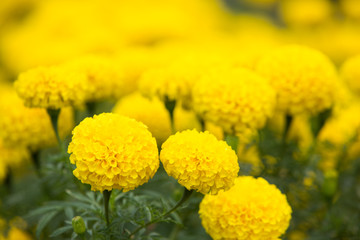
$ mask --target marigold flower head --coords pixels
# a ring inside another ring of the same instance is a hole
[[[14,85],[19,96],[24,100],[24,104],[29,107],[36,107],[54,109],[58,109],[67,106],[81,105],[85,99],[85,92],[84,90],[86,82],[86,78],[84,74],[80,74],[61,67],[39,67],[27,71],[19,75],[19,76]]]
[[[235,239],[240,240],[277,239],[285,232],[289,225],[292,210],[287,201],[286,196],[279,191],[276,186],[268,183],[264,178],[239,177],[235,180],[235,184],[229,191],[221,192],[217,196],[206,195],[200,204],[199,214],[202,221],[203,226],[213,239]]]
[[[0,112],[4,113],[0,118],[0,138],[3,139],[6,144],[10,146],[26,146],[33,150],[37,150],[46,147],[56,145],[57,142],[54,131],[51,124],[50,118],[44,108],[31,108],[25,107],[21,99],[18,97],[13,89],[8,89],[8,91],[2,93],[0,99]],[[70,108],[62,108],[59,116],[58,127],[60,137],[63,138],[69,134],[73,128],[74,122],[73,110]]]
[[[70,71],[85,75],[87,80],[86,83],[86,101],[93,101],[100,100],[108,98],[117,98],[131,91],[127,91],[128,89],[124,81],[124,73],[120,70],[118,68],[116,61],[106,58],[98,56],[87,56],[75,59],[65,64],[65,66],[69,68]],[[124,91],[121,94],[120,91]]]
[[[228,190],[233,184],[234,180],[237,176],[239,169],[236,153],[223,141],[216,140],[216,137],[208,132],[198,132],[195,130],[187,130],[171,136],[163,143],[160,155],[160,159],[167,173],[171,176],[178,180],[178,182],[189,190],[193,189],[204,194],[217,194],[219,190]]]
[[[340,70],[340,74],[341,78],[345,81],[351,90],[358,95],[360,95],[360,55],[358,55],[351,58],[350,58],[344,62]]]
[[[116,104],[113,110],[114,113],[122,114],[122,115],[133,118],[145,124],[149,129],[153,136],[157,139],[158,143],[162,143],[171,135],[171,131],[170,116],[165,107],[163,103],[157,98],[149,99],[142,96],[138,93],[134,93],[123,98]]]
[[[135,120],[118,114],[108,113],[104,113],[91,118],[87,118],[80,123],[73,131],[73,137],[68,149],[71,154],[70,159],[71,163],[76,164],[76,168],[72,173],[84,183],[90,184],[93,191],[100,191],[118,189],[125,191],[129,191],[146,182],[153,177],[159,166],[158,151],[156,141],[152,136],[145,125]]]
[[[278,93],[278,109],[289,114],[296,114],[306,112],[313,114],[318,113],[332,106],[335,96],[335,88],[337,77],[335,67],[328,57],[314,49],[298,45],[288,45],[279,48],[263,56],[258,62],[256,67],[256,71],[265,77]]]
[[[203,77],[193,88],[193,106],[195,111],[206,120],[213,122],[223,128],[225,132],[231,133],[236,132],[241,132],[248,128],[257,129],[263,127],[268,117],[272,115],[275,105],[275,92],[266,80],[249,70],[238,68],[240,69],[231,69],[216,71]]]

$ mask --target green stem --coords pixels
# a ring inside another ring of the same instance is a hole
[[[201,131],[205,131],[206,129],[205,122],[203,118],[201,116],[197,115],[196,116],[199,122],[201,127]]]
[[[282,140],[285,145],[286,143],[286,139],[291,126],[292,120],[293,122],[293,118],[292,116],[287,114],[285,118],[285,127],[283,133]]]
[[[178,208],[184,203],[188,200],[193,192],[193,190],[188,190],[185,188],[184,187],[184,192],[182,197],[180,201],[171,209],[159,217],[149,222],[144,225],[139,227],[132,232],[129,237],[131,240],[131,237],[141,230],[141,229],[145,228],[150,225],[156,222],[158,222],[162,219],[166,217],[176,210]]]
[[[171,123],[171,127],[172,133],[175,133],[174,118],[174,111],[176,104],[176,100],[171,100],[167,98],[169,97],[165,97],[165,102],[164,100],[165,107],[169,113]]]
[[[12,179],[13,181],[12,176],[13,178],[12,174],[12,170],[8,167],[4,181],[4,183],[8,192],[11,192],[12,184],[12,182],[13,184]]]
[[[89,117],[93,117],[96,113],[96,102],[94,101],[89,101],[91,102],[87,102],[86,105],[88,112]]]
[[[227,133],[225,133],[225,137],[224,139],[226,142],[235,152],[237,155],[238,151],[239,140],[238,136],[229,134]]]
[[[39,156],[39,151],[36,151],[32,153],[32,159],[35,169],[36,175],[40,178],[41,178],[41,174],[40,169],[41,168]]]
[[[108,227],[109,227],[110,222],[109,221],[109,204],[110,196],[112,191],[104,190],[103,192],[104,208],[106,222]]]
[[[58,130],[58,121],[61,109],[47,109],[47,112],[50,117],[52,126],[54,130],[55,134],[56,137],[61,151],[64,152],[64,151],[61,139],[60,138]]]

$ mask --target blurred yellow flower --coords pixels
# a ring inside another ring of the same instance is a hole
[[[360,55],[356,55],[346,60],[343,64],[340,69],[340,76],[345,82],[347,84],[351,91],[355,93],[360,96]]]
[[[0,138],[3,139],[6,144],[10,146],[25,146],[34,151],[47,147],[56,145],[57,143],[50,119],[45,109],[39,108],[31,108],[25,107],[21,99],[16,94],[13,88],[0,88],[4,91],[0,90],[1,94],[0,99],[0,112],[4,113],[0,116]],[[62,139],[69,135],[74,125],[74,121],[73,110],[70,108],[62,108],[59,117],[58,127],[60,136]]]
[[[135,119],[145,124],[154,137],[157,139],[158,144],[163,143],[171,134],[171,130],[170,117],[164,105],[161,101],[156,98],[150,99],[143,97],[140,93],[136,93],[126,96],[118,101],[113,110],[113,112]]]
[[[239,169],[236,153],[223,141],[216,140],[216,137],[208,132],[199,132],[195,130],[187,130],[171,136],[163,143],[160,155],[160,159],[167,173],[171,176],[178,180],[178,182],[189,190],[193,189],[204,194],[217,194],[219,190],[227,190],[233,185],[233,181],[237,176]]]
[[[52,109],[58,109],[67,106],[77,106],[84,103],[86,95],[84,90],[86,86],[86,77],[84,74],[80,74],[61,67],[38,67],[20,74],[14,85],[18,94],[24,101],[25,106],[32,107],[36,107]]]
[[[289,225],[292,210],[288,203],[285,195],[280,192],[275,185],[269,184],[264,178],[243,177],[239,177],[235,180],[235,184],[229,191],[221,192],[217,196],[206,195],[200,204],[199,214],[202,221],[202,225],[212,238],[216,240],[225,239],[251,240],[260,239],[277,239],[285,232]]]
[[[31,240],[33,239],[29,234],[22,230],[16,227],[11,227],[8,233],[6,240]]]
[[[72,173],[84,183],[90,184],[93,191],[102,191],[106,190],[119,189],[125,192],[131,190],[145,183],[152,177],[153,177],[159,166],[158,151],[156,141],[152,136],[145,125],[133,119],[116,114],[110,113],[104,113],[91,118],[87,118],[80,123],[73,131],[73,137],[68,149],[71,163],[76,164],[76,168]]]
[[[127,85],[124,81],[124,73],[119,69],[115,60],[113,59],[93,55],[90,55],[79,58],[77,58],[64,64],[64,67],[68,68],[68,71],[75,72],[82,74],[86,76],[86,101],[90,102],[112,98],[117,98],[128,93],[132,91],[132,88],[129,92]]]
[[[267,79],[277,92],[278,98],[277,108],[282,111],[288,114],[295,114],[307,112],[307,113],[316,114],[332,106],[334,102],[335,96],[337,76],[335,67],[328,57],[314,49],[299,45],[286,45],[264,55],[258,62],[256,67],[256,71]]]
[[[268,117],[272,115],[275,105],[275,92],[266,80],[249,70],[240,68],[238,69],[224,69],[213,72],[203,77],[200,81],[196,83],[193,89],[193,107],[196,112],[207,121],[213,122],[217,125],[222,127],[224,131],[230,133],[237,132],[241,132],[248,128],[253,129],[258,129],[263,127]]]

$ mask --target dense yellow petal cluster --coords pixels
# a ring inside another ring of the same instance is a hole
[[[64,65],[69,68],[69,71],[76,72],[80,74],[85,74],[87,79],[86,86],[86,101],[94,101],[109,98],[119,97],[123,95],[128,93],[126,84],[123,80],[124,74],[118,67],[116,61],[111,59],[97,56],[85,56],[87,57],[78,58],[71,61]],[[119,92],[122,91],[122,94]]]
[[[332,106],[335,96],[335,88],[337,77],[335,67],[328,57],[314,49],[299,45],[287,45],[270,52],[261,58],[257,64],[256,69],[260,74],[269,79],[270,83],[278,93],[278,109],[289,114],[295,114],[305,112],[316,114]]]
[[[25,107],[21,99],[18,97],[13,89],[8,89],[8,91],[1,92],[0,101],[0,112],[5,113],[0,116],[0,138],[3,139],[6,144],[10,146],[26,146],[33,150],[36,150],[57,144],[57,142],[54,131],[52,127],[50,119],[45,109],[41,108],[31,108]],[[58,128],[60,137],[63,138],[70,134],[74,124],[73,110],[70,108],[63,108],[60,113],[59,117]]]
[[[242,177],[238,177],[235,181],[235,185],[229,191],[221,192],[217,196],[206,195],[200,204],[199,214],[202,221],[203,226],[213,239],[254,240],[271,240],[278,239],[285,232],[289,225],[292,210],[288,203],[285,195],[280,192],[275,185],[269,184],[264,178]]]
[[[345,61],[340,70],[340,74],[341,78],[345,81],[351,90],[357,94],[360,95],[360,55],[357,55]]]
[[[216,140],[216,137],[208,132],[198,132],[195,130],[187,130],[171,136],[163,143],[160,155],[160,159],[167,173],[171,176],[178,180],[178,182],[189,190],[193,189],[204,194],[216,194],[221,190],[226,190],[232,187],[239,170],[236,153],[223,141]]]
[[[17,80],[14,85],[19,96],[24,99],[24,104],[29,107],[38,107],[52,109],[58,109],[67,106],[81,105],[85,99],[85,92],[86,78],[84,74],[80,74],[61,67],[39,67],[27,71],[19,75]]]
[[[145,124],[154,137],[155,137],[160,144],[166,140],[171,134],[170,116],[162,102],[156,98],[151,99],[151,100],[142,96],[138,93],[134,93],[121,99],[114,107],[113,112],[121,114],[125,116],[133,118]]]
[[[91,118],[87,118],[80,123],[73,131],[73,136],[72,141],[69,145],[68,152],[71,153],[70,160],[77,167],[72,173],[84,183],[90,184],[93,191],[100,191],[118,189],[125,191],[131,190],[145,183],[152,177],[153,177],[159,166],[158,151],[156,141],[152,136],[145,125],[135,120],[118,114],[108,113],[104,113]]]
[[[274,91],[266,80],[249,70],[240,69],[231,69],[216,71],[201,79],[193,88],[193,103],[194,110],[206,120],[213,122],[224,129],[224,131],[230,133],[237,132],[241,132],[248,128],[255,129],[263,127],[268,117],[272,115],[275,105],[276,96]]]

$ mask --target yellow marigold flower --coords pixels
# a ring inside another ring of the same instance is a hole
[[[189,190],[193,189],[204,194],[217,194],[219,190],[228,190],[233,184],[234,180],[237,176],[239,169],[235,152],[223,141],[216,140],[216,137],[208,132],[198,132],[195,130],[187,130],[171,136],[163,143],[160,155],[160,159],[167,173],[171,176],[178,180],[178,182]]]
[[[14,85],[19,96],[23,99],[26,106],[31,107],[37,107],[53,109],[58,109],[66,106],[79,105],[83,103],[85,99],[85,92],[84,90],[86,82],[86,78],[84,74],[80,74],[76,72],[70,71],[65,68],[57,67],[38,67],[20,74]]]
[[[350,89],[358,95],[360,95],[360,54],[356,56],[352,57],[345,61],[342,66],[340,70],[340,75],[342,79],[346,82]]]
[[[142,96],[138,93],[135,93],[122,98],[115,106],[112,112],[121,114],[125,116],[133,118],[145,124],[149,129],[152,134],[157,140],[160,144],[166,140],[171,134],[170,116],[162,102],[156,98],[151,99],[151,100]]]
[[[335,88],[337,77],[335,67],[328,57],[316,50],[304,46],[296,45],[288,45],[279,48],[267,54],[260,59],[256,67],[257,72],[269,79],[270,83],[278,93],[278,105],[279,110],[287,112],[289,114],[295,114],[304,112],[308,112],[314,114],[318,113],[332,106],[335,96]]]
[[[119,97],[130,92],[124,81],[124,74],[118,67],[116,61],[107,58],[96,56],[88,56],[80,58],[70,61],[64,65],[69,68],[70,71],[75,72],[86,75],[86,101],[94,101],[109,98]]]
[[[231,133],[236,132],[241,132],[248,128],[257,129],[263,127],[268,117],[272,115],[275,104],[275,92],[267,82],[266,80],[249,70],[243,69],[229,69],[225,70],[220,70],[203,77],[193,88],[193,106],[195,111],[206,120],[213,122],[223,128],[225,132]]]
[[[287,201],[286,196],[279,191],[276,186],[268,183],[264,178],[239,177],[235,180],[235,184],[229,191],[221,192],[217,196],[206,195],[200,204],[199,214],[202,221],[203,226],[213,239],[235,239],[239,240],[278,239],[285,232],[289,225],[292,210]]]
[[[152,177],[153,177],[159,166],[158,151],[156,141],[152,136],[145,125],[133,119],[113,113],[104,113],[91,118],[87,118],[80,123],[73,131],[73,137],[67,152],[71,153],[70,160],[77,167],[72,173],[84,183],[90,184],[93,191],[102,191],[106,190],[119,189],[125,192],[133,189],[145,183]]]
[[[2,93],[0,97],[0,112],[4,113],[0,116],[0,138],[3,139],[6,144],[10,146],[18,146],[16,145],[26,146],[33,150],[37,150],[46,147],[56,145],[57,142],[54,131],[52,127],[50,119],[45,109],[41,108],[31,108],[25,107],[21,99],[16,94],[14,90],[10,88],[8,91]],[[73,110],[70,108],[63,108],[60,113],[59,118],[58,126],[60,137],[63,138],[70,134],[74,124]]]

